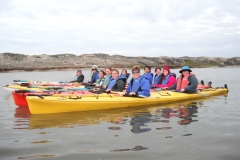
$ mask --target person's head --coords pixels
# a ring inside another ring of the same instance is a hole
[[[81,69],[78,69],[77,71],[77,75],[80,76],[82,73]]]
[[[162,72],[160,67],[156,67],[155,69],[155,73],[158,75],[162,74],[160,73]]]
[[[112,78],[114,79],[118,78],[119,75],[119,71],[115,69],[112,69]]]
[[[150,66],[145,66],[144,69],[145,74],[146,73],[150,73],[151,71],[151,70]]]
[[[127,70],[125,69],[123,69],[121,73],[123,75],[127,75]]]
[[[99,78],[103,78],[106,74],[103,70],[100,70],[99,73]]]
[[[112,68],[110,67],[106,67],[105,69],[106,75],[111,75],[112,72]]]
[[[190,66],[183,66],[181,70],[178,72],[181,73],[185,76],[190,74],[192,71],[189,67]]]
[[[132,75],[134,79],[138,78],[140,75],[140,67],[138,66],[133,66],[132,69]]]
[[[170,74],[170,68],[168,66],[164,66],[163,71],[164,76],[168,76],[166,75]]]
[[[93,65],[92,68],[92,72],[95,73],[97,72],[98,68],[98,66],[97,65]]]
[[[97,72],[97,69],[92,69],[92,72],[95,73]]]

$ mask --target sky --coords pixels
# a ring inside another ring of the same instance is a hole
[[[77,55],[96,53],[105,53],[111,55],[136,56],[157,57],[161,56],[178,57],[186,56],[193,57],[201,56],[216,57],[239,57],[240,45],[240,0],[100,0],[1,0],[0,5],[0,53],[9,52],[30,55],[46,54],[49,55],[69,53]]]

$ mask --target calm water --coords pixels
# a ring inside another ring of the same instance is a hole
[[[229,89],[228,95],[220,96],[205,100],[192,102],[184,102],[176,104],[150,106],[112,110],[85,112],[42,115],[30,115],[28,108],[18,108],[14,103],[10,92],[0,88],[0,159],[8,160],[17,159],[80,159],[98,160],[113,159],[137,159],[144,160],[149,159],[184,160],[186,159],[201,160],[205,159],[210,160],[240,160],[240,98],[239,94],[240,84],[239,68],[221,68],[197,69],[192,69],[199,80],[212,81],[214,87],[222,86],[227,82]],[[68,71],[26,72],[0,73],[0,86],[11,84],[12,79],[22,79],[48,81],[67,81],[72,79],[75,74],[75,70]],[[83,70],[86,80],[89,80],[90,76],[89,70]],[[178,70],[170,70],[178,74]]]

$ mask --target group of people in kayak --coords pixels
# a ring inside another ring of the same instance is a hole
[[[110,67],[106,67],[105,70],[98,70],[98,65],[92,65],[92,74],[91,81],[88,82],[93,85],[99,88],[103,89],[107,92],[117,92],[115,91],[125,92],[126,95],[131,96],[147,97],[150,96],[150,90],[158,88],[168,90],[175,90],[176,92],[193,93],[197,93],[198,81],[196,77],[193,73],[192,75],[192,70],[187,66],[183,66],[181,70],[179,71],[180,75],[177,79],[176,74],[170,72],[170,68],[166,65],[161,69],[161,67],[155,67],[155,76],[151,71],[150,66],[145,66],[143,75],[140,74],[140,66],[132,66],[132,79],[127,83],[130,75],[125,68],[120,74],[117,69],[113,69]],[[73,82],[83,83],[84,77],[81,70],[77,70],[77,74],[75,79]]]

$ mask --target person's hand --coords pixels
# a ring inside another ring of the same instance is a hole
[[[129,95],[136,95],[136,93],[134,92],[130,92]]]
[[[125,89],[128,88],[128,84],[126,84]]]
[[[151,87],[152,88],[156,88],[157,85],[156,84],[152,84]]]
[[[109,89],[107,89],[106,92],[111,92],[111,90]]]
[[[100,89],[95,87],[91,90],[95,91],[99,91]]]
[[[184,92],[185,89],[181,89],[180,92]]]
[[[126,94],[128,92],[125,90],[123,90],[123,93]]]
[[[168,88],[169,87],[164,87],[161,89],[167,90]]]

